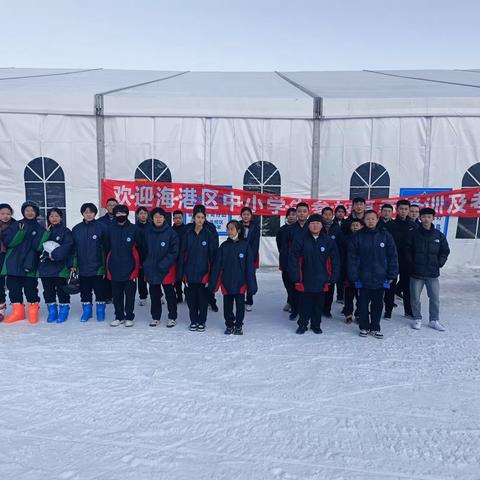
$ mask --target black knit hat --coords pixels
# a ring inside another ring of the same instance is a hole
[[[26,201],[22,204],[21,208],[21,212],[23,216],[24,214],[25,210],[27,207],[31,207],[35,210],[34,211],[37,218],[40,214],[40,210],[39,207],[37,203],[32,201]]]
[[[113,214],[114,216],[118,213],[120,213],[128,216],[129,212],[128,206],[119,204],[120,205],[116,205],[113,210]]]
[[[427,207],[425,207],[419,210],[421,211],[419,212],[420,216],[423,215],[428,214],[426,215],[431,215],[435,216],[435,210],[431,208]]]
[[[318,222],[322,223],[322,216],[319,214],[313,214],[311,215],[310,215],[307,222],[310,223],[314,222]]]

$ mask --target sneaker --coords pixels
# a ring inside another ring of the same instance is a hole
[[[301,326],[299,326],[296,330],[296,334],[303,334],[307,331],[307,327]]]
[[[160,325],[160,320],[158,320],[152,319],[149,324],[150,327],[156,327],[156,326]]]
[[[125,323],[125,320],[122,320],[117,319],[113,320],[110,324],[110,326],[115,327],[119,326],[120,325]]]
[[[146,304],[146,299],[139,299],[138,305],[141,306],[145,306]]]
[[[316,334],[322,334],[323,332],[321,328],[320,327],[316,328],[313,328],[312,326],[311,330]]]
[[[287,302],[283,308],[283,311],[286,312],[291,312],[291,307]]]
[[[197,328],[197,332],[204,332],[206,328],[205,324],[198,324]]]
[[[234,335],[243,335],[243,331],[242,327],[235,327],[234,331]]]
[[[134,323],[134,321],[132,320],[126,320],[125,323],[125,327],[133,327]]]
[[[234,328],[232,327],[227,327],[224,332],[225,335],[229,335],[233,334],[234,330]]]
[[[418,320],[414,320],[414,322],[412,324],[412,328],[416,330],[420,330],[422,325],[422,322],[419,318]]]
[[[245,305],[245,309],[247,312],[251,312],[252,310],[252,305],[245,304],[247,305]]]
[[[379,339],[383,339],[383,337],[384,337],[382,332],[378,331],[373,331],[371,332],[370,332],[373,337]]]
[[[176,319],[168,319],[167,324],[166,323],[167,328],[170,328],[175,327],[176,323]]]
[[[347,315],[345,318],[345,323],[347,324],[351,324],[353,320],[353,316],[351,315]]]
[[[386,320],[391,320],[391,315],[392,317],[391,313],[385,313],[383,318]]]
[[[446,328],[438,321],[430,321],[428,326],[433,329],[437,330],[438,331],[446,331]]]
[[[194,323],[191,323],[189,327],[189,330],[192,331],[197,331],[198,327],[198,324]]]
[[[362,337],[367,337],[368,335],[368,331],[366,330],[361,329],[359,332],[359,336]]]

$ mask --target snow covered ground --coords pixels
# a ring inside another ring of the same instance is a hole
[[[179,306],[179,322],[174,329],[148,327],[148,307],[137,307],[137,323],[132,329],[109,327],[108,323],[79,323],[78,296],[71,319],[64,325],[28,324],[0,325],[0,478],[8,480],[71,479],[121,480],[158,479],[193,480],[238,479],[307,480],[480,479],[480,287],[480,277],[469,273],[444,275],[442,283],[442,318],[449,331],[442,333],[426,328],[414,332],[397,308],[391,322],[383,322],[385,340],[358,337],[358,327],[340,322],[340,305],[334,305],[334,318],[323,322],[324,335],[294,335],[295,325],[282,310],[285,298],[278,271],[259,272],[259,289],[254,312],[247,314],[244,337],[223,335],[223,315],[209,312],[206,334],[188,332],[186,305]]]

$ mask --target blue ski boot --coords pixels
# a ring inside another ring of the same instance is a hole
[[[93,312],[93,308],[92,303],[83,303],[82,305],[83,311],[82,315],[80,319],[81,322],[85,322],[92,318]]]
[[[48,312],[47,323],[52,323],[57,321],[58,315],[58,308],[57,304],[53,303],[47,305],[48,309]]]
[[[69,315],[70,305],[68,304],[61,304],[59,310],[59,314],[57,319],[57,323],[62,323],[66,321]]]
[[[103,321],[105,320],[106,304],[103,302],[97,302],[96,305],[96,315],[97,321]]]

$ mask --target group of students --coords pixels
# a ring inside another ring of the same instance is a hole
[[[403,199],[397,202],[393,219],[394,207],[390,204],[382,205],[380,214],[374,210],[366,210],[366,200],[359,197],[353,200],[351,213],[347,218],[347,209],[341,204],[334,209],[325,206],[320,214],[309,214],[309,205],[302,202],[286,211],[286,223],[280,229],[276,238],[283,281],[287,295],[287,303],[283,310],[290,312],[290,320],[298,319],[297,334],[304,334],[309,326],[314,333],[323,333],[320,326],[322,317],[330,318],[335,288],[337,289],[337,302],[344,305],[343,312],[346,323],[358,322],[361,338],[370,334],[376,338],[383,338],[381,327],[382,312],[385,308],[383,319],[391,319],[396,295],[402,298],[405,316],[412,320],[412,328],[419,330],[422,324],[421,304],[420,297],[425,286],[429,299],[429,327],[442,332],[446,328],[439,322],[439,282],[440,270],[446,262],[450,251],[446,238],[434,225],[435,211],[430,208],[420,208]]]
[[[257,289],[256,270],[259,264],[260,226],[249,207],[242,207],[240,219],[227,223],[227,240],[220,245],[217,230],[207,219],[204,205],[194,205],[192,223],[183,224],[183,211],[174,211],[172,227],[163,208],[137,208],[135,224],[129,222],[129,209],[112,198],[107,201],[105,215],[96,220],[97,208],[92,202],[83,204],[80,211],[84,219],[70,230],[64,225],[62,209],[53,208],[48,211],[45,229],[38,221],[40,210],[34,202],[26,202],[21,206],[22,220],[14,220],[11,205],[0,203],[0,320],[9,323],[27,319],[24,296],[28,304],[28,322],[37,324],[39,317],[38,277],[42,280],[44,300],[48,308],[47,323],[67,321],[70,308],[69,282],[73,276],[78,276],[82,313],[80,320],[87,321],[93,317],[93,295],[95,295],[95,314],[98,321],[105,320],[106,304],[113,302],[115,317],[109,325],[130,327],[134,325],[136,289],[142,307],[150,294],[152,328],[160,324],[164,295],[168,313],[167,327],[175,327],[177,318],[177,304],[182,302],[185,294],[192,331],[205,332],[208,308],[218,311],[214,293],[221,287],[226,328],[225,334],[243,334],[244,311],[251,311]],[[277,234],[280,267],[288,301],[284,308],[298,324],[297,334],[305,334],[309,325],[314,333],[321,333],[321,317],[330,317],[336,287],[338,302],[344,304],[343,312],[346,323],[359,322],[360,336],[384,337],[380,327],[383,308],[385,319],[391,319],[396,294],[402,297],[405,315],[413,320],[413,328],[420,329],[422,324],[420,297],[425,286],[430,300],[430,327],[440,331],[446,330],[439,320],[439,274],[450,253],[446,237],[433,224],[435,210],[428,208],[420,209],[406,200],[397,201],[395,220],[393,205],[383,204],[380,214],[367,208],[364,198],[355,198],[349,217],[344,206],[325,207],[320,214],[310,214],[308,204],[301,202],[286,212],[286,221]],[[12,310],[6,318],[5,285],[8,289]]]
[[[69,283],[73,276],[77,277],[82,308],[81,322],[93,318],[93,295],[95,295],[95,313],[97,321],[105,321],[107,303],[113,302],[115,317],[109,325],[130,327],[134,325],[136,288],[139,292],[139,305],[143,307],[149,294],[151,301],[151,327],[158,326],[162,316],[162,297],[165,296],[168,313],[167,327],[175,327],[177,317],[177,305],[186,297],[192,331],[205,332],[208,306],[218,312],[214,293],[221,288],[224,299],[225,334],[242,335],[245,310],[251,310],[257,287],[255,271],[257,267],[260,238],[260,225],[254,221],[251,209],[245,206],[241,212],[241,220],[231,220],[227,226],[228,239],[219,246],[218,234],[214,225],[207,220],[204,205],[196,205],[193,209],[193,223],[184,225],[182,210],[173,211],[173,227],[167,220],[167,213],[161,208],[155,208],[150,211],[143,207],[137,208],[135,224],[129,222],[129,208],[112,198],[107,201],[105,215],[96,220],[97,208],[93,203],[84,203],[80,210],[83,220],[70,230],[64,224],[62,211],[54,207],[47,212],[46,229],[38,220],[40,209],[34,202],[26,201],[21,208],[22,219],[16,221],[13,217],[13,210],[9,204],[0,204],[0,260],[2,267],[0,278],[0,321],[11,323],[27,319],[31,324],[39,322],[38,277],[42,282],[44,299],[48,309],[47,323],[62,323],[68,319],[70,307]],[[6,285],[13,310],[6,316]],[[28,313],[25,308],[24,295],[28,304]]]

